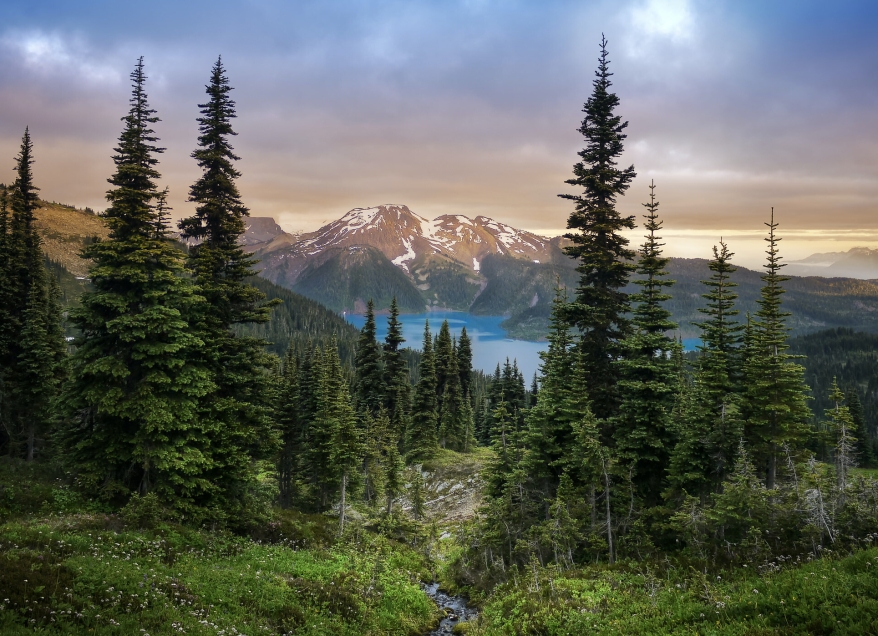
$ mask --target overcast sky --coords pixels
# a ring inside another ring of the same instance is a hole
[[[738,239],[738,253],[758,253],[762,225],[774,205],[792,256],[854,245],[878,245],[878,2],[636,0],[632,1],[472,0],[182,2],[155,0],[147,4],[5,0],[0,21],[0,155],[11,169],[23,128],[29,124],[34,139],[37,183],[46,199],[103,209],[112,152],[130,92],[129,74],[138,56],[144,55],[151,103],[162,119],[156,129],[167,149],[160,167],[178,217],[192,211],[185,192],[199,173],[189,154],[195,148],[197,111],[212,64],[221,53],[235,92],[242,193],[254,216],[273,216],[287,229],[311,230],[355,207],[398,202],[429,218],[445,213],[484,214],[516,226],[552,234],[563,230],[571,203],[558,198],[583,142],[577,130],[596,66],[601,32],[607,36],[620,113],[631,122],[623,165],[633,163],[639,175],[620,204],[624,212],[640,214],[650,179],[655,179],[671,253],[697,256],[721,234]]]

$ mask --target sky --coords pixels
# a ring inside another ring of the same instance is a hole
[[[602,33],[607,37],[619,113],[630,122],[621,166],[634,165],[638,176],[618,205],[622,213],[640,215],[654,179],[670,255],[703,256],[722,235],[743,264],[759,264],[765,227],[773,205],[787,259],[862,245],[878,247],[878,5],[869,1],[538,0],[154,1],[147,4],[5,0],[0,25],[0,156],[8,159],[0,180],[9,180],[23,129],[29,125],[35,146],[35,177],[45,199],[103,210],[112,154],[130,93],[129,75],[138,57],[144,56],[150,102],[163,120],[155,127],[166,150],[159,165],[177,217],[192,213],[186,190],[200,174],[190,155],[196,144],[198,107],[213,63],[221,54],[237,99],[236,147],[242,194],[253,216],[272,216],[287,230],[311,231],[352,209],[386,203],[404,204],[428,219],[445,213],[484,215],[550,236],[562,233],[572,205],[556,195],[577,191],[564,183],[584,143],[578,129],[591,88]]]

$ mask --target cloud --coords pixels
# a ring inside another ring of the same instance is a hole
[[[117,69],[112,66],[94,58],[91,54],[83,38],[65,38],[58,34],[39,31],[11,31],[0,36],[0,43],[9,53],[18,58],[24,68],[45,77],[54,76],[77,77],[91,84],[117,84],[123,79]]]
[[[689,0],[646,0],[631,7],[629,13],[632,24],[640,36],[663,38],[676,42],[685,42],[692,39],[694,28],[694,16]]]

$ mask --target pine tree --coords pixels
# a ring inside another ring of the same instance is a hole
[[[268,322],[271,303],[264,303],[264,295],[246,280],[255,274],[256,261],[244,251],[241,242],[248,210],[241,200],[235,180],[241,176],[233,163],[238,160],[229,138],[236,135],[231,122],[236,116],[235,103],[229,95],[232,90],[220,57],[213,66],[206,90],[208,101],[200,105],[198,148],[192,154],[203,174],[190,188],[188,200],[196,204],[195,214],[179,223],[183,238],[196,241],[189,251],[189,263],[202,294],[207,301],[197,322],[199,334],[204,343],[205,362],[210,370],[216,390],[204,401],[203,417],[214,422],[217,433],[211,443],[215,469],[210,478],[229,494],[245,492],[244,486],[255,481],[252,459],[267,458],[277,443],[271,428],[269,370],[274,362],[264,351],[265,340],[237,335],[234,330],[237,325]],[[157,217],[162,218],[164,203],[160,195]]]
[[[384,404],[384,398],[386,389],[382,365],[382,352],[376,338],[376,330],[373,301],[370,299],[367,304],[366,321],[361,331],[357,346],[355,365],[356,376],[355,385],[355,395],[358,408],[369,412],[374,417]]]
[[[167,503],[182,509],[203,509],[215,503],[215,487],[203,477],[214,468],[208,427],[199,416],[201,400],[213,389],[200,352],[203,342],[195,336],[188,321],[203,300],[185,274],[182,253],[165,237],[156,237],[157,154],[161,152],[151,125],[159,121],[147,101],[142,57],[131,74],[133,92],[114,160],[116,167],[107,196],[110,206],[103,215],[110,231],[109,239],[89,245],[82,254],[93,262],[89,275],[93,290],[82,295],[81,306],[70,313],[80,333],[70,367],[71,379],[65,387],[64,402],[69,425],[64,433],[66,451],[82,482],[110,496],[156,491]]]
[[[829,397],[834,406],[826,412],[834,439],[834,460],[836,472],[837,487],[842,494],[847,488],[849,469],[857,465],[856,456],[857,439],[854,435],[854,422],[849,407],[841,404],[845,401],[845,394],[839,387],[834,377],[830,388]]]
[[[383,348],[383,356],[385,392],[385,406],[391,417],[391,429],[399,444],[403,443],[406,431],[405,426],[410,409],[411,394],[408,367],[400,349],[405,340],[402,334],[402,324],[398,319],[399,311],[395,296],[391,304],[388,322],[388,329]]]
[[[736,323],[733,318],[739,312],[733,308],[737,295],[730,290],[738,285],[728,278],[738,269],[729,263],[733,254],[721,240],[719,249],[713,248],[714,257],[708,264],[713,274],[710,280],[702,282],[711,290],[702,296],[707,300],[707,307],[698,310],[708,317],[701,323],[696,323],[702,332],[701,356],[699,360],[698,382],[702,391],[700,400],[706,409],[707,425],[710,430],[708,443],[713,460],[714,481],[717,486],[724,480],[727,472],[734,465],[739,441],[743,432],[739,387],[741,367],[739,347],[741,343],[743,326]]]
[[[471,342],[465,326],[462,329],[457,348],[457,362],[460,379],[461,392],[466,396],[473,397],[472,384],[472,375],[473,371],[472,364],[472,351]]]
[[[436,393],[439,406],[439,414],[441,419],[444,396],[446,392],[446,385],[449,380],[452,358],[454,355],[452,338],[449,326],[448,321],[444,319],[434,344],[436,387]]]
[[[389,517],[393,511],[393,505],[397,498],[401,495],[404,490],[403,471],[405,466],[397,445],[393,439],[386,445],[385,468],[385,483],[386,513]]]
[[[585,118],[579,131],[585,138],[586,146],[579,154],[581,161],[573,166],[574,177],[565,183],[582,188],[582,195],[563,194],[558,196],[575,202],[575,209],[568,218],[567,228],[574,231],[565,235],[573,244],[564,249],[570,257],[577,259],[580,279],[573,302],[566,309],[567,321],[581,331],[579,345],[585,357],[589,391],[595,415],[604,419],[614,414],[618,406],[617,371],[610,362],[619,354],[618,343],[628,332],[628,323],[625,315],[628,310],[627,296],[623,291],[633,267],[628,261],[634,258],[634,252],[627,248],[628,241],[620,232],[634,227],[634,217],[622,217],[616,209],[616,197],[623,195],[636,175],[633,166],[622,170],[617,168],[617,160],[623,152],[624,131],[628,124],[613,112],[619,104],[619,98],[610,91],[611,83],[606,39],[602,37],[600,57],[592,94],[584,105]]]
[[[460,451],[464,450],[466,429],[467,424],[465,419],[467,415],[464,409],[464,396],[461,391],[457,361],[456,348],[453,346],[449,361],[444,392],[441,404],[439,432],[439,444],[444,448]]]
[[[670,259],[662,255],[659,232],[663,223],[658,219],[658,205],[654,193],[655,185],[650,183],[650,202],[643,205],[648,211],[645,217],[646,239],[639,252],[636,274],[644,277],[633,281],[641,290],[630,298],[635,304],[632,321],[634,329],[622,343],[623,356],[616,363],[622,399],[617,416],[613,419],[614,439],[618,458],[629,471],[637,492],[648,505],[657,505],[660,501],[663,474],[672,446],[670,415],[677,391],[677,374],[670,356],[677,342],[665,334],[678,326],[670,320],[670,313],[662,304],[672,297],[662,290],[673,285],[675,281],[667,279],[666,267]]]
[[[870,467],[875,464],[875,458],[866,425],[865,415],[863,411],[862,403],[858,393],[855,389],[847,390],[846,397],[847,402],[854,425],[853,435],[857,438],[856,447],[856,455],[859,463],[863,466]]]
[[[541,353],[541,386],[537,403],[528,413],[525,445],[527,452],[524,461],[524,470],[543,499],[551,499],[562,474],[570,461],[575,437],[575,424],[585,413],[570,412],[570,391],[575,392],[580,399],[587,400],[587,396],[581,385],[573,386],[572,379],[584,380],[585,376],[582,368],[577,369],[577,355],[572,349],[573,344],[568,325],[561,315],[567,302],[562,288],[557,288],[553,301],[548,338],[548,350]]]
[[[415,390],[412,412],[407,433],[406,444],[407,457],[411,460],[428,458],[434,454],[437,447],[438,409],[436,389],[436,379],[432,337],[429,328],[429,322],[426,321],[421,359],[419,367],[419,377]]]
[[[789,279],[779,274],[783,266],[778,250],[779,239],[775,233],[776,227],[772,210],[771,222],[765,224],[769,227],[766,273],[761,277],[764,283],[756,316],[749,335],[749,342],[745,337],[744,387],[744,401],[745,433],[758,464],[766,476],[766,488],[773,489],[776,483],[778,456],[783,445],[787,444],[795,450],[808,436],[811,413],[806,403],[808,388],[804,383],[802,367],[794,362],[795,357],[787,353],[787,328],[784,321],[789,314],[781,310],[782,283]]]
[[[300,497],[298,490],[298,482],[300,469],[299,462],[304,449],[304,424],[300,410],[300,386],[299,382],[300,368],[300,361],[291,345],[284,360],[279,383],[278,398],[275,413],[275,421],[279,431],[281,441],[278,463],[279,504],[283,508],[290,508]]]

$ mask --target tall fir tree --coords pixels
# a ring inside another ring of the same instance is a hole
[[[702,282],[710,290],[703,296],[707,306],[698,310],[707,317],[700,323],[695,323],[702,333],[698,365],[693,384],[680,412],[678,432],[679,439],[671,464],[671,481],[679,488],[685,490],[705,503],[708,491],[719,488],[734,465],[743,429],[740,392],[742,326],[733,319],[739,312],[733,307],[738,295],[732,291],[737,285],[729,278],[737,269],[730,263],[733,254],[721,239],[719,246],[713,246],[713,258],[709,263],[712,278]]]
[[[189,190],[189,200],[197,205],[195,214],[179,223],[183,238],[197,242],[190,249],[189,264],[206,303],[197,321],[206,362],[216,388],[204,401],[203,418],[214,421],[216,434],[211,442],[215,468],[210,478],[230,495],[242,495],[255,478],[253,459],[268,458],[276,443],[270,417],[270,369],[273,363],[264,350],[265,341],[235,333],[236,325],[268,322],[271,303],[265,303],[263,293],[247,282],[247,278],[254,275],[256,261],[244,251],[241,242],[248,210],[242,201],[236,182],[241,175],[233,164],[240,159],[235,153],[229,138],[237,134],[231,125],[236,113],[227,76],[220,57],[212,68],[206,91],[209,100],[200,105],[198,148],[191,154],[203,173]]]
[[[300,360],[292,345],[286,354],[278,381],[277,400],[274,419],[280,435],[280,447],[277,466],[279,495],[279,503],[282,508],[290,508],[301,498],[299,493],[300,459],[304,451],[304,423],[300,407]]]
[[[849,389],[846,393],[846,399],[854,426],[854,431],[853,433],[857,440],[856,445],[856,456],[859,463],[865,467],[873,467],[876,461],[866,425],[865,413],[858,393],[856,389]]]
[[[452,337],[448,321],[444,320],[435,339],[434,346],[435,366],[436,384],[435,384],[440,417],[442,412],[443,404],[443,400],[446,390],[446,385],[449,381],[450,372],[453,354],[454,356]]]
[[[441,405],[439,425],[439,444],[444,448],[460,451],[464,449],[467,424],[466,420],[467,414],[464,408],[464,396],[461,391],[459,371],[458,372],[456,347],[453,342],[447,370],[446,380]]]
[[[764,283],[755,320],[752,325],[749,342],[745,342],[743,413],[745,420],[745,434],[758,467],[765,476],[767,489],[774,489],[777,480],[778,460],[783,445],[796,449],[804,443],[810,431],[811,412],[807,405],[808,388],[804,382],[804,368],[795,362],[795,356],[788,354],[786,318],[790,314],[781,310],[781,298],[784,291],[782,283],[790,279],[781,275],[782,264],[778,248],[780,238],[776,236],[777,226],[772,208],[771,222],[766,224],[770,231],[765,240],[768,244],[765,272],[761,278]]]
[[[622,232],[635,226],[633,216],[622,217],[616,208],[617,198],[625,193],[636,174],[633,166],[623,169],[617,168],[617,160],[621,156],[628,123],[614,112],[620,99],[612,92],[606,39],[602,37],[600,57],[592,94],[583,106],[585,117],[579,130],[586,142],[586,147],[578,153],[581,159],[573,168],[574,177],[565,182],[582,189],[582,194],[563,194],[558,196],[575,202],[575,209],[569,216],[567,229],[574,230],[564,235],[573,243],[564,249],[569,256],[578,260],[577,270],[580,275],[575,297],[566,310],[566,319],[580,331],[579,346],[584,354],[590,396],[595,416],[605,419],[614,414],[618,406],[617,371],[612,362],[619,354],[619,343],[629,330],[627,317],[628,305],[627,295],[623,290],[634,267],[629,261],[635,256]]]
[[[409,423],[405,445],[407,457],[410,461],[427,458],[434,454],[438,445],[438,407],[436,391],[436,379],[432,337],[429,327],[429,322],[425,321],[424,335],[421,358],[419,368],[419,377],[415,390],[411,417]]]
[[[661,231],[662,223],[658,214],[659,203],[655,198],[655,182],[650,184],[650,200],[644,206],[647,210],[645,217],[646,240],[640,248],[636,272],[642,277],[633,281],[641,290],[630,298],[635,304],[632,318],[633,330],[622,343],[623,354],[616,364],[622,398],[618,414],[613,420],[614,440],[618,459],[630,472],[636,491],[647,506],[660,504],[664,473],[673,444],[672,427],[670,417],[678,389],[677,374],[671,354],[676,346],[676,340],[665,334],[677,328],[663,304],[672,297],[664,291],[676,282],[668,279],[666,268],[670,259],[662,255]]]
[[[64,399],[68,425],[64,436],[68,456],[82,483],[109,496],[124,497],[133,492],[142,495],[155,491],[169,505],[186,510],[204,510],[217,504],[216,487],[204,477],[213,470],[210,428],[200,417],[200,404],[213,387],[201,353],[203,343],[194,333],[189,321],[204,301],[185,272],[182,252],[165,236],[156,237],[157,154],[161,152],[152,126],[159,121],[148,103],[142,57],[131,74],[133,93],[113,160],[117,170],[109,180],[113,187],[106,196],[110,204],[104,215],[110,238],[87,246],[82,255],[92,261],[89,276],[93,290],[82,295],[80,307],[72,311],[72,321],[79,330]]]
[[[384,405],[386,388],[382,360],[382,350],[376,338],[376,328],[373,302],[371,298],[367,304],[366,320],[358,340],[355,361],[355,397],[358,410],[367,411],[374,417]]]
[[[383,348],[383,358],[385,391],[384,400],[387,411],[391,418],[391,428],[396,439],[401,444],[405,436],[405,426],[410,409],[411,393],[408,366],[402,354],[401,346],[405,341],[402,331],[402,323],[398,320],[399,312],[396,296],[392,299],[388,321],[388,328]]]
[[[7,250],[2,274],[9,277],[1,285],[0,295],[4,296],[5,332],[0,342],[0,388],[3,392],[0,419],[9,437],[9,450],[31,462],[48,441],[55,418],[56,402],[66,350],[61,322],[60,290],[54,276],[46,269],[41,238],[34,221],[39,202],[33,176],[33,143],[26,127],[16,161],[16,178],[9,190],[8,196],[12,214],[10,220],[5,212],[3,225],[9,225],[9,234],[4,233],[3,241]]]
[[[473,399],[472,372],[473,374],[472,361],[473,357],[471,341],[469,337],[465,325],[462,329],[457,348],[457,363],[460,379],[461,392],[466,396]]]

